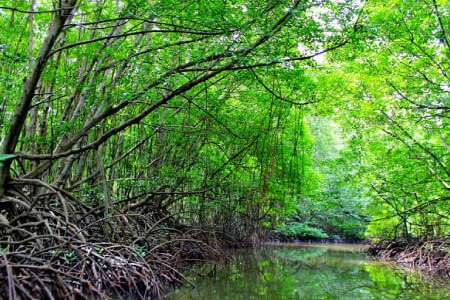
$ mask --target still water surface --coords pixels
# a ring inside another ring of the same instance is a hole
[[[197,289],[188,288],[180,289],[169,295],[168,299],[206,299],[211,300],[246,299],[354,299],[450,299],[450,288],[446,282],[422,278],[415,272],[397,268],[387,263],[381,263],[373,260],[360,252],[365,246],[357,245],[292,244],[267,244],[263,249],[252,251],[238,251],[233,255],[234,259],[217,269],[215,276],[207,277],[196,283]]]

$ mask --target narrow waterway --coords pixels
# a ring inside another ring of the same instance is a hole
[[[185,288],[179,289],[169,295],[168,299],[206,299],[210,300],[245,299],[357,299],[450,299],[450,287],[441,281],[427,279],[412,271],[394,267],[392,264],[377,262],[360,252],[364,246],[355,245],[293,244],[267,244],[263,249],[252,251],[236,251],[231,262],[217,268],[215,274],[204,278],[196,283],[197,289]]]

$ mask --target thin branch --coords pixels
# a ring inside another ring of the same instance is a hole
[[[112,39],[116,39],[124,37],[150,33],[179,33],[196,35],[209,36],[214,36],[219,35],[224,33],[203,32],[199,31],[177,30],[170,30],[152,29],[150,30],[144,30],[114,35],[110,35],[89,40],[79,42],[63,46],[59,48],[54,50],[48,54],[49,57],[61,51],[87,44],[93,43],[104,40]]]
[[[300,61],[308,60],[320,55],[339,48],[345,45],[350,41],[347,40],[335,46],[334,46],[321,51],[311,55],[300,57],[296,57],[292,58],[275,60],[267,62],[263,62],[257,63],[250,65],[239,66],[230,68],[230,70],[241,70],[250,69],[275,65],[281,64],[289,62]],[[215,69],[201,68],[192,68],[188,69],[183,69],[178,72],[184,72],[205,71],[212,71]]]
[[[448,48],[449,51],[450,49],[450,45],[445,28],[445,27],[443,24],[443,23],[440,12],[439,11],[436,0],[433,0],[433,5],[435,9],[435,12],[437,16],[442,32],[443,38]]]
[[[256,73],[253,69],[250,69],[251,73],[254,75],[257,80],[264,88],[267,91],[277,99],[281,100],[288,103],[298,106],[302,106],[310,104],[319,102],[320,100],[304,102],[301,103],[290,100],[277,94],[264,83]]]
[[[56,9],[39,11],[32,11],[19,9],[15,7],[0,6],[0,9],[10,10],[11,11],[23,13],[28,14],[32,14],[51,13],[63,11],[70,9],[74,9],[78,7],[80,7],[80,5],[77,6],[73,6],[60,8]]]

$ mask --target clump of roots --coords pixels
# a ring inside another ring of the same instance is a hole
[[[431,240],[423,240],[405,241],[401,240],[391,241],[381,241],[371,246],[368,251],[372,255],[383,259],[392,260],[398,263],[412,267],[427,273],[449,278],[450,276],[450,236],[448,236],[443,238]]]
[[[133,297],[142,299],[152,297],[162,297],[165,287],[174,284],[190,282],[180,272],[182,266],[188,261],[212,259],[221,259],[221,248],[225,245],[219,241],[228,239],[224,234],[178,225],[170,214],[155,213],[155,209],[146,209],[144,204],[133,210],[133,206],[126,203],[116,204],[106,213],[106,208],[103,204],[88,206],[60,190],[47,186],[50,193],[32,197],[33,191],[24,187],[16,188],[0,200],[0,298],[15,299],[108,299],[114,297]]]

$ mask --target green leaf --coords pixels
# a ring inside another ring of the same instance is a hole
[[[3,162],[14,158],[17,156],[14,154],[0,154],[0,166],[1,168],[3,166]]]

